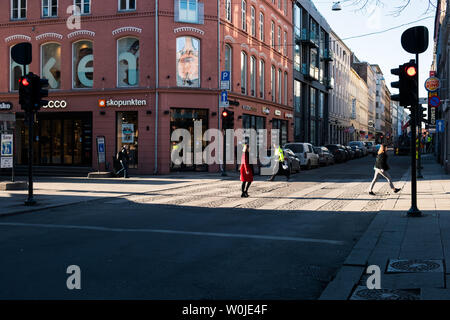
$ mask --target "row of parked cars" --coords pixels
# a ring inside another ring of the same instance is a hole
[[[363,157],[370,153],[374,153],[375,147],[372,142],[353,141],[347,146],[339,144],[331,144],[324,146],[314,146],[309,143],[299,143],[301,142],[287,143],[282,147],[289,164],[289,169],[293,172],[299,172],[301,168],[310,169],[315,167],[331,165],[331,164],[344,162],[353,159]]]

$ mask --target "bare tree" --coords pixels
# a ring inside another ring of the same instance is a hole
[[[390,3],[396,3],[395,9],[390,13],[394,16],[399,16],[409,5],[413,5],[417,1],[422,1],[424,0],[348,0],[344,2],[351,2],[350,6],[355,6],[358,11],[366,11],[370,7],[380,7],[384,6],[387,1]],[[427,0],[428,4],[427,8],[424,14],[428,13],[432,11],[436,8],[438,0]]]

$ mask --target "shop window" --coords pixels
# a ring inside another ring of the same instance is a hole
[[[74,4],[80,8],[80,13],[83,14],[90,14],[91,12],[91,0],[75,0]]]
[[[91,41],[82,40],[73,44],[73,88],[93,88],[93,82],[94,68],[93,64],[94,60],[93,50],[93,46]]]
[[[117,79],[119,87],[123,87],[138,86],[139,82],[139,67],[140,45],[139,39],[130,37],[118,39],[118,48]]]
[[[49,89],[60,89],[61,81],[61,48],[60,44],[56,43],[49,43],[41,45],[41,75],[49,81]]]
[[[42,0],[42,16],[45,17],[57,17],[58,5],[58,0]]]
[[[177,86],[184,87],[200,87],[200,41],[193,37],[178,37],[177,40],[177,52],[176,56],[177,78]]]
[[[27,0],[11,0],[11,19],[15,20],[16,19],[24,19],[26,18],[27,4]]]
[[[23,65],[17,64],[11,57],[10,59],[10,91],[17,91],[19,88],[19,81],[20,77],[22,77],[24,72],[23,67]],[[27,65],[27,70],[29,70],[29,65]],[[11,48],[11,49],[15,46],[12,46]]]
[[[119,10],[122,11],[127,11],[136,10],[136,0],[119,0]]]
[[[128,147],[129,161],[129,168],[137,168],[138,164],[138,111],[127,111],[125,112],[117,112],[117,146],[116,153],[122,149],[122,146],[126,145]]]

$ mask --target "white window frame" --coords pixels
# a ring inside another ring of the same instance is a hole
[[[274,48],[275,42],[275,25],[274,21],[271,21],[271,43],[270,43],[272,48]]]
[[[137,0],[135,0],[135,6],[134,8],[130,8],[130,1],[132,0],[126,0],[126,7],[125,9],[121,9],[120,7],[121,3],[121,0],[118,0],[118,11],[136,11],[137,9]]]
[[[278,51],[280,52],[282,51],[281,40],[281,28],[282,27],[278,26],[278,31],[277,29],[278,33],[277,38],[278,44],[277,42],[278,46]]]
[[[23,17],[22,18],[21,13],[23,8],[21,6],[21,0],[11,0],[10,5],[11,3],[11,10],[10,14],[11,20],[17,20],[26,19],[27,13],[27,0],[25,2],[25,16]],[[13,17],[14,7],[14,1],[17,1],[17,7],[18,17],[16,18]]]
[[[261,11],[260,13],[260,17],[259,15],[260,21],[260,26],[259,24],[260,32],[260,41],[264,42],[264,15]]]
[[[255,56],[251,56],[250,61],[250,91],[249,91],[251,96],[256,97],[256,58]]]
[[[241,51],[241,93],[243,94],[247,94],[248,92],[247,85],[247,81],[248,63],[248,56],[246,52],[245,51]],[[244,89],[244,92],[242,92],[242,89]]]
[[[79,0],[77,1],[80,1],[80,11],[81,15],[87,15],[91,14],[92,9],[92,5],[91,0]],[[86,3],[90,4],[89,5],[89,12],[85,12],[84,9]],[[77,0],[76,0],[74,0],[74,5],[76,5]]]
[[[254,37],[256,37],[256,20],[255,14],[256,16],[256,11],[254,6],[251,6],[251,35]]]
[[[260,86],[259,90],[260,94],[259,97],[262,99],[264,99],[265,95],[265,61],[261,59],[259,64],[259,68]]]
[[[180,22],[194,23],[198,23],[199,19],[199,7],[198,0],[184,0],[185,1],[187,2],[186,17],[187,18],[182,18],[182,12],[185,11],[181,9],[181,3],[183,0],[181,0],[177,3],[179,3],[179,16]],[[195,19],[189,19],[188,12],[189,14],[189,6],[191,2],[194,2],[196,8]]]
[[[242,30],[247,31],[247,24],[246,17],[247,19],[246,12],[247,14],[246,7],[247,5],[245,0],[242,0],[241,3],[241,14],[242,26]]]
[[[44,15],[44,8],[45,8],[44,4],[44,0],[42,0],[41,3],[41,11],[42,17],[49,18],[53,17],[57,17],[58,15],[58,0],[48,0],[48,11],[49,15]],[[52,12],[53,2],[56,2],[56,15],[52,15],[51,12]]]
[[[229,20],[227,21],[232,22],[232,11],[231,0],[226,0],[225,6],[226,12],[226,20]]]

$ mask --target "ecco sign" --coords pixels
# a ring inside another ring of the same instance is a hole
[[[60,100],[62,101],[56,100],[56,101],[51,100],[48,104],[49,105],[43,106],[43,108],[47,108],[51,109],[55,108],[56,109],[63,109],[67,107],[67,102],[64,100]]]

